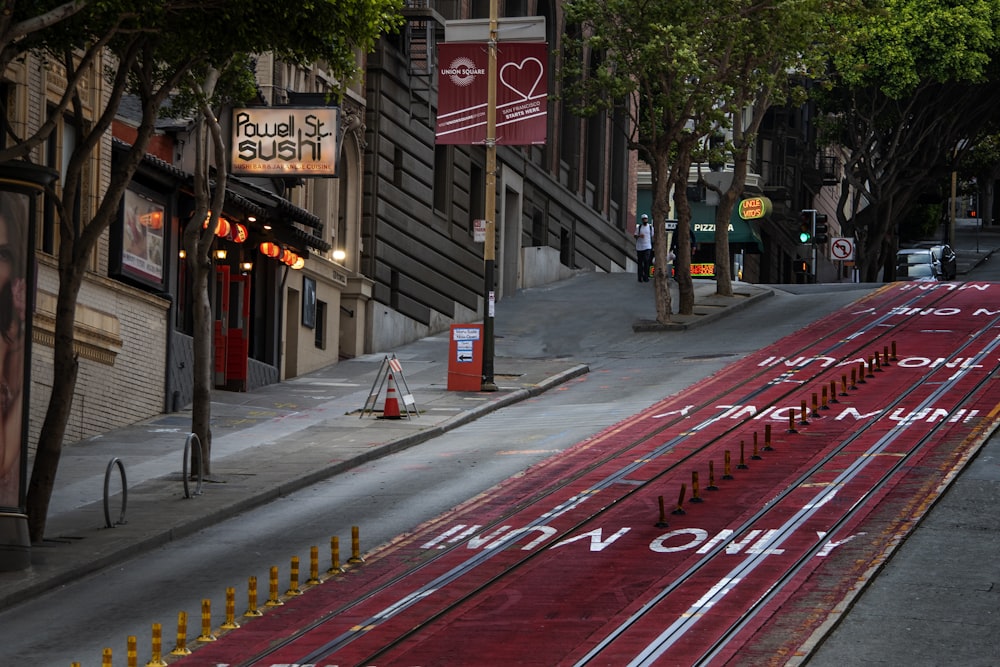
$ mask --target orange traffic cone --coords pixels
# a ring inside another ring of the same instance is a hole
[[[398,401],[396,394],[396,386],[391,372],[388,376],[388,380],[386,396],[382,417],[384,419],[401,419]]]

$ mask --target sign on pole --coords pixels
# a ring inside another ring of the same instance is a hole
[[[546,140],[547,90],[547,44],[512,42],[499,44],[497,56],[496,144],[501,145],[519,145],[544,144]],[[481,42],[447,42],[438,45],[440,69],[436,143],[441,144],[477,145],[486,143],[488,66],[488,53]]]
[[[849,237],[832,237],[829,244],[830,257],[832,260],[849,261],[854,261],[855,247],[854,239]]]

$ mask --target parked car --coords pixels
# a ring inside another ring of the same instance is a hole
[[[935,269],[933,255],[930,249],[921,248],[898,250],[896,257],[896,279],[905,281],[924,280],[937,280],[939,272]]]

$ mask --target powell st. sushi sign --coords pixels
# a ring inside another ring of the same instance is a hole
[[[295,107],[235,109],[233,113],[233,135],[231,161],[232,173],[239,175],[337,176],[339,121],[339,107],[300,108]]]

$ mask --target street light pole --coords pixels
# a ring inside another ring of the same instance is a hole
[[[486,233],[484,248],[484,334],[482,381],[481,390],[486,391],[496,391],[497,387],[494,380],[494,330],[495,296],[494,283],[495,261],[496,143],[496,120],[498,13],[497,0],[490,0],[489,38],[488,45],[488,97],[487,104],[485,209]]]

